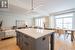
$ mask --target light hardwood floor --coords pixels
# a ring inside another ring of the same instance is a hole
[[[66,38],[65,39],[63,33],[61,36],[57,38],[57,36],[55,36],[55,43],[54,48],[55,46],[54,50],[75,50],[75,41],[72,42],[71,40],[71,36],[69,36]],[[66,37],[66,36],[65,35],[65,37]]]
[[[16,38],[14,38],[16,37],[12,38],[0,41],[0,50],[20,50],[18,46],[16,44]]]
[[[55,41],[54,50],[75,50],[75,42],[71,42],[70,39],[70,38],[66,40],[62,40],[65,39],[63,37],[65,36],[61,36],[58,38],[57,39],[55,35]],[[16,38],[14,38],[16,37],[12,38],[0,41],[0,50],[20,50],[18,46],[16,44]]]

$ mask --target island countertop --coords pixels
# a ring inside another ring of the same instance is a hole
[[[16,29],[16,31],[20,32],[29,36],[35,39],[39,38],[45,35],[50,34],[55,31],[53,30],[49,30],[39,29],[30,28],[26,29]]]

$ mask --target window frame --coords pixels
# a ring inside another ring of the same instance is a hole
[[[62,19],[62,27],[60,28],[64,28],[64,19],[67,18],[72,18],[72,26],[71,30],[73,27],[73,15],[71,16],[62,17],[56,18],[56,15],[55,18],[55,26],[53,27],[57,28],[56,25],[56,19]],[[67,29],[69,29],[68,27]],[[62,16],[63,16],[63,15],[62,14]]]

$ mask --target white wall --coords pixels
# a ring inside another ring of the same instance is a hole
[[[73,21],[73,26],[72,24],[74,30],[75,28],[75,14],[74,12]]]
[[[32,26],[32,18],[28,18],[25,16],[14,16],[4,15],[0,15],[0,20],[3,20],[3,22],[2,26],[5,27],[11,27],[16,25],[16,20],[25,20],[25,22],[28,22],[28,26]]]

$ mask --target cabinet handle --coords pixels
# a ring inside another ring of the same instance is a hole
[[[43,37],[42,40],[45,40],[47,38]]]

